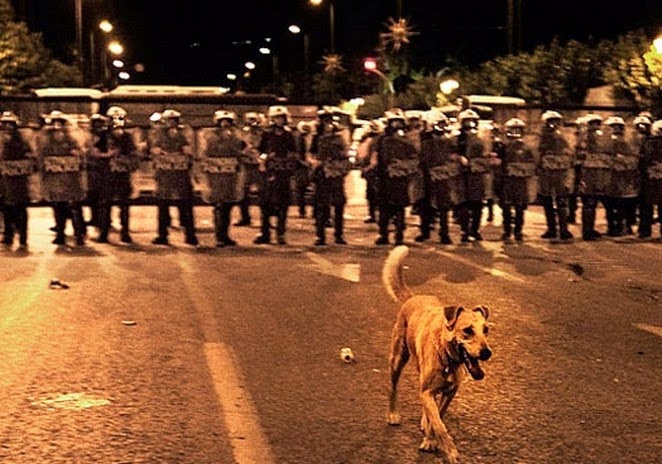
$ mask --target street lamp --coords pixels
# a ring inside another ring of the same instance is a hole
[[[660,34],[653,42],[653,46],[657,54],[662,54],[662,34]]]
[[[101,79],[107,79],[107,59],[106,50],[107,44],[105,38],[101,39],[100,55],[97,59],[97,46],[95,38],[95,31],[93,28],[90,32],[90,64],[91,80],[93,84],[97,82],[97,77],[102,74]],[[99,30],[106,36],[114,30],[114,25],[108,20],[105,19],[100,21],[98,25]]]
[[[329,6],[330,30],[330,52],[335,54],[335,17],[334,0],[328,0]],[[310,4],[316,7],[323,4],[324,0],[309,0]]]
[[[99,25],[99,29],[105,33],[109,33],[113,31],[114,27],[112,23],[111,23],[107,20],[103,19],[105,20],[100,21]]]
[[[303,33],[303,42],[304,64],[304,75],[307,75],[309,70],[309,37],[308,33]],[[288,27],[289,32],[295,35],[302,33],[301,27],[295,24],[293,24]]]
[[[117,56],[121,55],[124,51],[124,47],[119,41],[115,40],[109,43],[107,47],[108,51],[112,54],[116,56]]]
[[[393,98],[395,91],[393,85],[386,75],[382,71],[378,69],[378,63],[376,58],[372,57],[364,58],[364,69],[368,72],[373,73],[379,76],[382,80],[386,86],[388,97],[388,106],[391,107],[393,106]]]

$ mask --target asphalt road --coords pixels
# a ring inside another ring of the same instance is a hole
[[[234,228],[232,233],[241,246],[215,250],[209,208],[195,209],[202,247],[187,247],[181,231],[172,230],[172,247],[151,246],[155,226],[154,207],[136,207],[133,212],[134,246],[121,246],[115,233],[111,244],[56,248],[51,242],[49,209],[31,209],[30,252],[0,252],[0,463],[191,463],[385,464],[441,462],[439,455],[419,453],[419,407],[415,369],[408,365],[400,387],[402,426],[386,425],[389,338],[397,307],[388,298],[380,281],[381,266],[390,248],[373,246],[377,227],[361,223],[366,209],[358,197],[347,210],[347,246],[313,247],[312,220],[290,216],[287,246],[260,246],[250,243],[258,228]],[[662,454],[662,381],[661,242],[626,238],[556,245],[538,238],[545,226],[539,206],[528,210],[525,243],[518,245],[499,242],[500,215],[483,229],[486,241],[467,245],[415,244],[416,229],[409,226],[405,238],[411,248],[405,278],[416,293],[434,293],[450,303],[485,304],[491,308],[493,358],[485,364],[486,379],[464,383],[445,420],[465,463],[590,464],[654,464]],[[352,348],[356,363],[343,363],[339,354],[342,347]],[[69,289],[49,289],[53,277],[69,285]]]

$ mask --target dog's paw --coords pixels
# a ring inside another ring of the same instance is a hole
[[[387,421],[389,425],[394,426],[399,426],[400,424],[400,415],[397,413],[389,412]]]
[[[426,437],[424,437],[419,447],[419,450],[425,452],[431,452],[429,453],[436,452],[438,449],[438,444],[436,440],[437,439],[430,439]]]
[[[443,450],[446,457],[447,462],[450,464],[457,464],[459,463],[458,458],[459,460],[459,453],[457,449],[454,444],[451,444],[448,448]]]

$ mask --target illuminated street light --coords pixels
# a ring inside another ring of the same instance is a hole
[[[261,47],[259,50],[260,53],[264,55],[268,55],[271,54],[271,50],[269,48],[265,47]]]
[[[662,35],[661,33],[653,42],[653,46],[657,54],[662,54]]]
[[[328,0],[329,6],[330,30],[330,49],[331,53],[335,53],[335,17],[334,0]],[[324,0],[309,0],[310,4],[316,7],[322,5],[324,2]]]
[[[116,55],[120,55],[124,52],[124,48],[120,42],[116,41],[111,41],[108,45],[108,50],[111,54]]]
[[[369,72],[376,72],[377,70],[377,62],[375,58],[366,58],[364,61],[364,69]]]
[[[125,65],[124,61],[117,59],[116,59],[112,61],[112,65],[116,68],[120,69],[124,67]]]
[[[458,89],[460,84],[457,80],[453,79],[447,79],[439,84],[440,91],[444,94],[447,95],[451,94],[454,91]]]
[[[130,75],[128,72],[124,71],[123,71],[119,73],[118,74],[118,78],[123,80],[127,80],[130,79]]]
[[[301,29],[298,25],[294,25],[294,24],[288,27],[289,32],[290,32],[293,34],[297,34],[301,33]]]
[[[228,73],[226,76],[227,79],[233,81],[237,79],[237,75],[233,73]]]
[[[392,82],[388,78],[383,72],[378,69],[378,63],[376,58],[372,57],[364,58],[364,69],[368,72],[373,73],[379,76],[382,80],[386,86],[386,90],[388,95],[388,103],[389,107],[393,107],[393,99],[395,92]]]
[[[107,20],[102,20],[99,24],[99,29],[105,33],[109,33],[113,31],[114,27],[112,23],[111,23]]]
[[[256,67],[255,63],[248,61],[250,62],[246,62],[244,66],[249,70],[252,70],[256,68]]]

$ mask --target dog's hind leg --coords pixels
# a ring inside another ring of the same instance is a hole
[[[397,385],[403,369],[409,359],[410,354],[405,342],[405,332],[396,326],[394,329],[394,334],[390,360],[390,372],[391,384],[389,402],[388,425],[400,425],[400,416],[398,412],[397,401]]]

